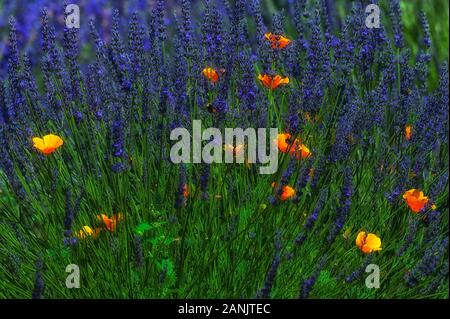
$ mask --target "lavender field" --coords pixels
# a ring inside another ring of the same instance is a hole
[[[71,1],[77,8],[55,1],[0,1],[0,299],[147,298],[262,298],[366,299],[417,298],[449,299],[449,215],[449,141],[448,0],[425,1],[233,0]],[[278,133],[258,141],[258,156],[252,156],[252,137],[229,142],[217,135],[230,129],[255,130],[276,128]],[[188,136],[181,160],[174,160],[179,138],[175,132]],[[268,154],[275,170],[263,173]],[[201,120],[200,141],[196,142],[196,124]]]

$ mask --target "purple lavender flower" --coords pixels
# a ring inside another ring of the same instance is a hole
[[[413,287],[417,285],[421,279],[430,275],[434,273],[438,267],[444,254],[448,249],[448,243],[449,237],[442,238],[436,238],[433,245],[427,249],[426,249],[422,258],[415,266],[412,270],[407,273],[404,278],[408,287]]]
[[[329,243],[333,242],[343,227],[349,213],[352,200],[353,189],[352,176],[352,170],[350,167],[346,167],[343,173],[344,179],[340,201],[340,205],[337,211],[335,219],[327,239]]]
[[[273,287],[274,283],[277,273],[281,260],[281,251],[282,247],[281,236],[281,231],[277,231],[275,243],[275,254],[270,267],[267,273],[263,286],[256,295],[256,298],[261,299],[266,299],[270,298],[270,294]]]
[[[396,256],[402,256],[410,246],[414,239],[416,235],[418,228],[419,223],[418,219],[413,219],[411,220],[410,221],[409,230],[406,236],[402,245],[398,250],[396,253]]]
[[[356,280],[360,279],[363,274],[364,274],[367,267],[372,261],[372,255],[368,255],[365,259],[362,265],[357,269],[347,276],[345,278],[345,282],[347,283],[351,283],[355,281]]]
[[[390,0],[389,16],[391,20],[394,31],[394,42],[396,47],[399,48],[403,48],[404,45],[403,40],[403,29],[401,19],[402,15],[400,5],[400,1],[398,0],[392,0],[391,2]]]
[[[32,294],[32,299],[42,299],[43,297],[44,290],[45,286],[42,275],[43,261],[39,258],[36,262],[36,266],[35,277],[34,286]]]
[[[312,275],[301,282],[300,286],[299,299],[307,299],[320,274],[320,273],[326,262],[328,257],[325,254],[320,260],[316,266],[314,271]]]

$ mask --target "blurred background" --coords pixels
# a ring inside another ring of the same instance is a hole
[[[11,16],[16,19],[19,45],[22,53],[27,53],[34,65],[39,62],[40,52],[40,21],[42,8],[47,7],[58,38],[62,39],[64,24],[64,3],[73,3],[79,5],[81,13],[80,44],[80,63],[90,59],[91,54],[88,22],[90,18],[94,19],[98,29],[105,40],[108,40],[111,21],[112,9],[117,8],[121,12],[123,32],[127,32],[129,15],[135,11],[139,13],[143,21],[148,21],[156,0],[132,0],[128,1],[110,0],[58,0],[0,0],[0,77],[5,76],[8,53],[8,21]],[[421,31],[419,17],[419,13],[422,9],[428,17],[433,45],[433,56],[435,60],[431,69],[431,82],[437,82],[436,65],[444,60],[448,60],[449,0],[402,0],[401,3],[403,24],[405,33],[406,46],[412,50],[412,60],[418,51]],[[293,13],[295,0],[260,0],[266,25],[270,26],[272,14],[281,10],[286,13],[286,33],[292,37],[296,36],[290,17]],[[335,27],[339,26],[354,2],[350,0],[307,0],[311,6],[318,1],[323,1],[329,12],[333,14]],[[173,25],[174,12],[179,12],[179,1],[169,0],[164,2],[170,13],[166,15],[165,20],[169,30]],[[192,0],[192,13],[194,17],[194,26],[198,28],[202,13],[203,0]],[[382,21],[388,19],[389,0],[379,0]],[[225,13],[227,9],[227,2],[233,1],[217,0],[216,2],[220,10]],[[251,10],[251,1],[246,1],[247,11],[250,16]],[[371,3],[371,1],[365,0],[364,5]]]

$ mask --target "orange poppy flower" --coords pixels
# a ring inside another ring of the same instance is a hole
[[[95,232],[91,227],[87,226],[83,226],[82,229],[75,233],[75,236],[80,239],[84,239],[88,237],[90,237],[97,238],[101,229],[97,228],[96,227]]]
[[[278,75],[273,76],[265,74],[259,74],[258,78],[266,88],[273,89],[271,90],[275,89],[281,85],[284,85],[289,83],[289,78]]]
[[[302,144],[299,139],[295,139],[294,141],[290,141],[291,137],[292,136],[288,133],[282,133],[277,135],[277,138],[276,142],[278,146],[278,148],[282,153],[286,153],[289,150],[290,155],[295,155],[297,159],[304,159],[310,156],[311,155],[311,151],[305,146],[307,145]]]
[[[209,80],[210,80],[213,85],[218,81],[219,77],[219,76],[218,72],[214,69],[210,67],[206,67],[208,68],[204,68],[202,71],[203,76]]]
[[[373,252],[382,250],[381,245],[381,239],[377,236],[376,235],[371,233],[367,234],[366,232],[362,231],[357,235],[355,242],[362,252],[368,254]]]
[[[266,39],[267,40],[271,43],[271,47],[274,49],[282,49],[284,48],[292,42],[291,40],[281,35],[277,35],[269,32],[264,35]]]
[[[287,200],[291,198],[295,195],[295,189],[288,185],[287,185],[283,187],[281,192],[280,199],[283,201]],[[273,182],[272,185],[272,186],[274,189],[277,185],[277,183]]]
[[[51,134],[44,136],[43,138],[35,137],[32,139],[34,148],[38,149],[39,151],[45,155],[49,155],[53,153],[57,149],[62,146],[64,142],[63,141],[59,136]]]
[[[118,222],[120,222],[123,218],[121,214],[119,212],[118,214],[114,214],[110,219],[107,215],[103,214],[97,216],[98,219],[104,223],[104,225],[108,231],[113,232],[116,230]]]
[[[410,209],[415,213],[419,213],[425,206],[428,202],[428,198],[426,195],[425,197],[423,192],[417,189],[410,189],[403,194],[403,198],[406,202]]]
[[[299,159],[304,159],[310,156],[311,156],[311,152],[304,144],[300,144],[296,150],[294,150],[296,158]]]
[[[406,140],[410,141],[409,140],[411,139],[412,133],[412,129],[411,125],[407,125],[405,128],[405,136]]]
[[[292,146],[291,148],[289,141],[291,137],[292,136],[288,133],[281,133],[277,135],[277,140],[276,140],[278,147],[278,148],[282,153],[286,153],[289,149],[290,153],[293,148]]]

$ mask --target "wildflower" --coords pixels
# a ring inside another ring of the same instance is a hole
[[[214,69],[210,67],[206,68],[205,67],[202,71],[203,76],[207,79],[210,80],[213,85],[219,80],[219,73]]]
[[[288,142],[290,140],[291,136],[289,133],[279,133],[277,137],[277,142],[276,140],[279,150],[284,153],[285,153],[292,148]]]
[[[42,138],[36,137],[33,138],[33,146],[45,155],[49,155],[56,151],[58,148],[62,146],[64,142],[63,141],[59,136],[51,134],[47,135]]]
[[[288,77],[283,77],[279,75],[271,76],[272,75],[263,74],[265,75],[261,74],[257,78],[262,82],[265,87],[273,90],[282,85],[288,84],[290,81]]]
[[[289,39],[281,35],[277,35],[269,32],[266,32],[264,36],[266,40],[267,40],[271,43],[271,47],[274,49],[282,49],[289,45],[292,41]]]
[[[406,125],[405,128],[405,136],[406,140],[410,141],[409,140],[411,139],[412,133],[412,129],[411,125]]]
[[[381,245],[381,239],[377,236],[376,235],[371,233],[367,234],[366,232],[362,231],[357,235],[357,237],[355,243],[361,250],[363,252],[367,254],[372,253],[372,252],[382,250]]]
[[[279,196],[282,201],[285,201],[291,198],[295,195],[295,190],[291,186],[287,185],[283,187]],[[274,181],[272,184],[272,187],[277,187],[277,185]]]
[[[97,216],[98,220],[102,221],[104,224],[104,225],[108,231],[113,232],[116,230],[117,225],[123,218],[122,214],[120,213],[116,214],[114,214],[110,219],[107,215],[103,214],[99,215],[101,216]]]
[[[295,139],[294,141],[290,142],[291,136],[289,133],[280,133],[282,134],[278,134],[276,142],[278,146],[278,149],[283,153],[289,152],[292,155],[296,155],[294,156],[298,159],[304,159],[310,156],[311,155],[311,151],[305,146],[307,145],[302,144],[299,139]]]
[[[418,213],[425,207],[428,202],[428,197],[424,196],[423,192],[417,189],[410,189],[403,194],[403,199],[405,200],[407,204],[414,213]]]
[[[90,237],[97,238],[101,229],[97,228],[94,230],[90,227],[85,225],[85,226],[81,227],[83,228],[77,232],[76,235],[79,239],[84,239],[88,237]]]

